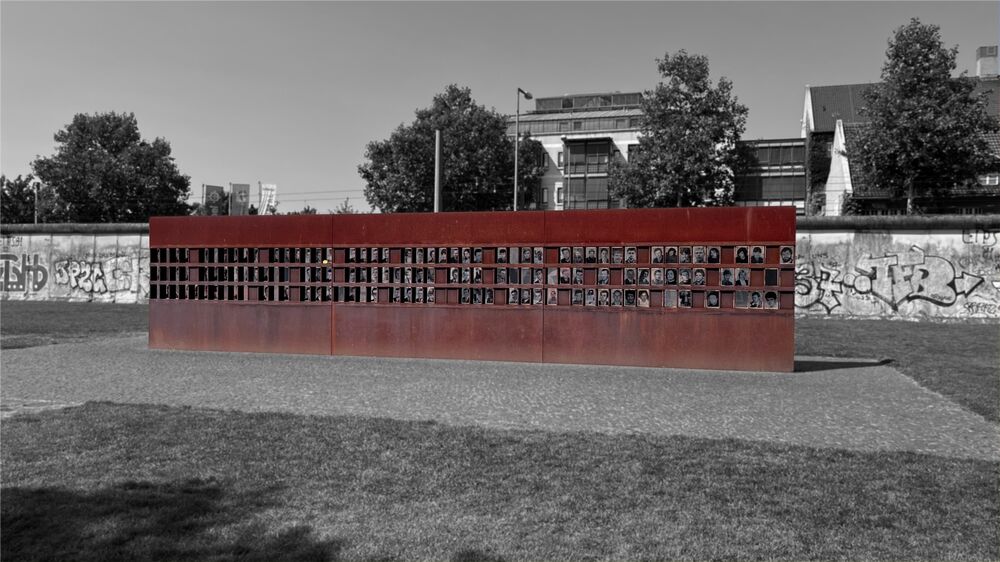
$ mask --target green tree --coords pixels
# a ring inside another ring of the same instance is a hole
[[[33,223],[35,219],[36,205],[37,200],[37,219],[39,223],[50,222],[58,207],[58,198],[52,186],[43,185],[30,174],[26,176],[19,175],[14,179],[9,179],[4,175],[0,175],[0,221],[10,224],[17,223]],[[36,200],[36,187],[38,191]]]
[[[350,203],[350,198],[348,197],[332,212],[335,214],[355,214],[358,212]]]
[[[296,211],[291,211],[286,214],[293,215],[313,215],[318,213],[317,209],[310,206],[310,205],[306,204],[302,210]]]
[[[900,27],[889,40],[885,63],[882,69],[882,82],[867,90],[864,96],[866,103],[859,112],[869,119],[869,124],[848,140],[847,153],[852,163],[857,163],[862,185],[907,198],[907,213],[914,213],[916,197],[937,197],[958,186],[975,182],[978,175],[995,168],[997,163],[988,146],[985,135],[998,132],[998,123],[987,115],[985,95],[973,96],[976,79],[967,77],[964,72],[957,78],[951,77],[956,67],[957,47],[944,48],[937,25],[925,25],[915,18],[906,25]]]
[[[37,159],[31,164],[36,176],[46,185],[53,186],[61,204],[54,214],[57,220],[71,222],[146,222],[150,216],[188,214],[190,207],[186,202],[190,189],[190,178],[178,171],[168,142],[160,137],[149,143],[141,138],[134,113],[77,114],[71,123],[54,135],[57,146],[54,156]]]
[[[441,130],[442,202],[444,211],[511,209],[514,168],[514,142],[507,135],[508,119],[495,111],[476,104],[469,89],[450,84],[444,92],[434,97],[431,107],[417,110],[415,120],[409,125],[400,125],[387,140],[370,142],[366,147],[365,161],[357,170],[366,183],[364,194],[369,204],[383,212],[433,211],[435,151],[435,130]],[[543,171],[539,165],[520,166],[522,162],[531,164],[542,147],[537,141],[526,139],[520,147],[519,188],[528,203],[532,201]]]
[[[645,92],[642,102],[644,117],[638,146],[628,162],[618,160],[610,165],[609,186],[614,197],[625,198],[630,207],[663,207],[718,206],[731,204],[735,177],[748,164],[745,153],[738,144],[744,130],[748,111],[732,93],[732,83],[723,76],[714,87],[709,77],[709,63],[706,57],[681,50],[656,61],[662,80],[654,90]]]

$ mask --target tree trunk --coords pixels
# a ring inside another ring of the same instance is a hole
[[[907,204],[906,215],[912,215],[913,213],[914,188],[912,179],[907,179]]]

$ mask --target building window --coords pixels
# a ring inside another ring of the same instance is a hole
[[[981,185],[987,185],[987,186],[1000,184],[1000,173],[986,174],[988,175],[979,176],[978,180]]]
[[[557,154],[557,167],[562,168],[564,164],[564,153],[560,150]]]
[[[615,122],[615,128],[618,129],[626,129],[628,124],[628,120],[623,118],[621,119],[616,119]]]
[[[569,130],[569,122],[567,121],[563,121],[559,123],[559,131],[562,132],[568,132]]]
[[[549,201],[549,193],[547,189],[543,188],[541,190],[541,200],[543,204],[547,206]]]
[[[627,159],[631,162],[638,153],[639,149],[639,143],[629,144],[627,148]]]
[[[582,130],[583,128],[583,122],[581,121],[574,121],[573,124],[573,130],[575,131]]]
[[[556,203],[561,206],[564,202],[564,195],[563,188],[561,187],[557,187],[556,190]]]

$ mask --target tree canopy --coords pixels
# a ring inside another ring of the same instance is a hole
[[[54,213],[57,208],[57,197],[54,190],[51,186],[43,185],[30,174],[26,176],[19,175],[14,179],[9,179],[4,175],[0,175],[0,221],[10,224],[17,223],[33,223],[36,218],[36,200],[37,202],[37,219],[39,223],[52,222]],[[35,192],[37,188],[37,200]]]
[[[53,187],[58,199],[57,208],[53,210],[53,220],[69,222],[146,222],[152,215],[186,215],[191,207],[185,202],[190,190],[190,178],[179,172],[172,157],[169,143],[161,137],[149,142],[141,138],[134,113],[77,114],[69,125],[55,134],[56,152],[53,156],[38,158],[31,164],[36,176],[44,185]]]
[[[908,213],[915,212],[914,199],[921,196],[937,196],[959,186],[975,182],[978,175],[997,167],[997,160],[989,149],[984,135],[998,131],[997,121],[986,114],[986,96],[974,96],[975,80],[964,74],[954,78],[958,48],[944,48],[938,25],[924,25],[916,18],[900,27],[889,40],[880,83],[867,90],[864,96],[866,104],[859,110],[870,122],[848,141],[847,153],[861,179],[861,185],[906,197]]]
[[[644,115],[638,146],[626,162],[619,160],[612,164],[609,174],[609,187],[615,197],[625,198],[629,207],[661,207],[716,206],[731,204],[735,176],[747,163],[738,143],[744,130],[748,111],[732,93],[732,83],[723,76],[714,87],[709,77],[709,63],[706,57],[681,50],[656,61],[662,80],[655,89],[644,93],[642,104]]]
[[[416,110],[416,119],[409,125],[400,125],[387,140],[369,142],[366,149],[365,161],[357,170],[366,184],[364,194],[369,203],[383,212],[433,211],[435,152],[435,130],[441,130],[441,178],[443,211],[511,209],[514,168],[514,141],[507,136],[508,121],[505,116],[475,103],[468,88],[449,85],[444,92],[434,96],[431,107]],[[544,171],[540,165],[538,155],[543,149],[539,142],[526,138],[519,148],[519,189],[526,202],[531,202]]]

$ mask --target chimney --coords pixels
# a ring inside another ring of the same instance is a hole
[[[998,46],[980,46],[977,50],[976,75],[980,78],[996,78],[998,74]]]

